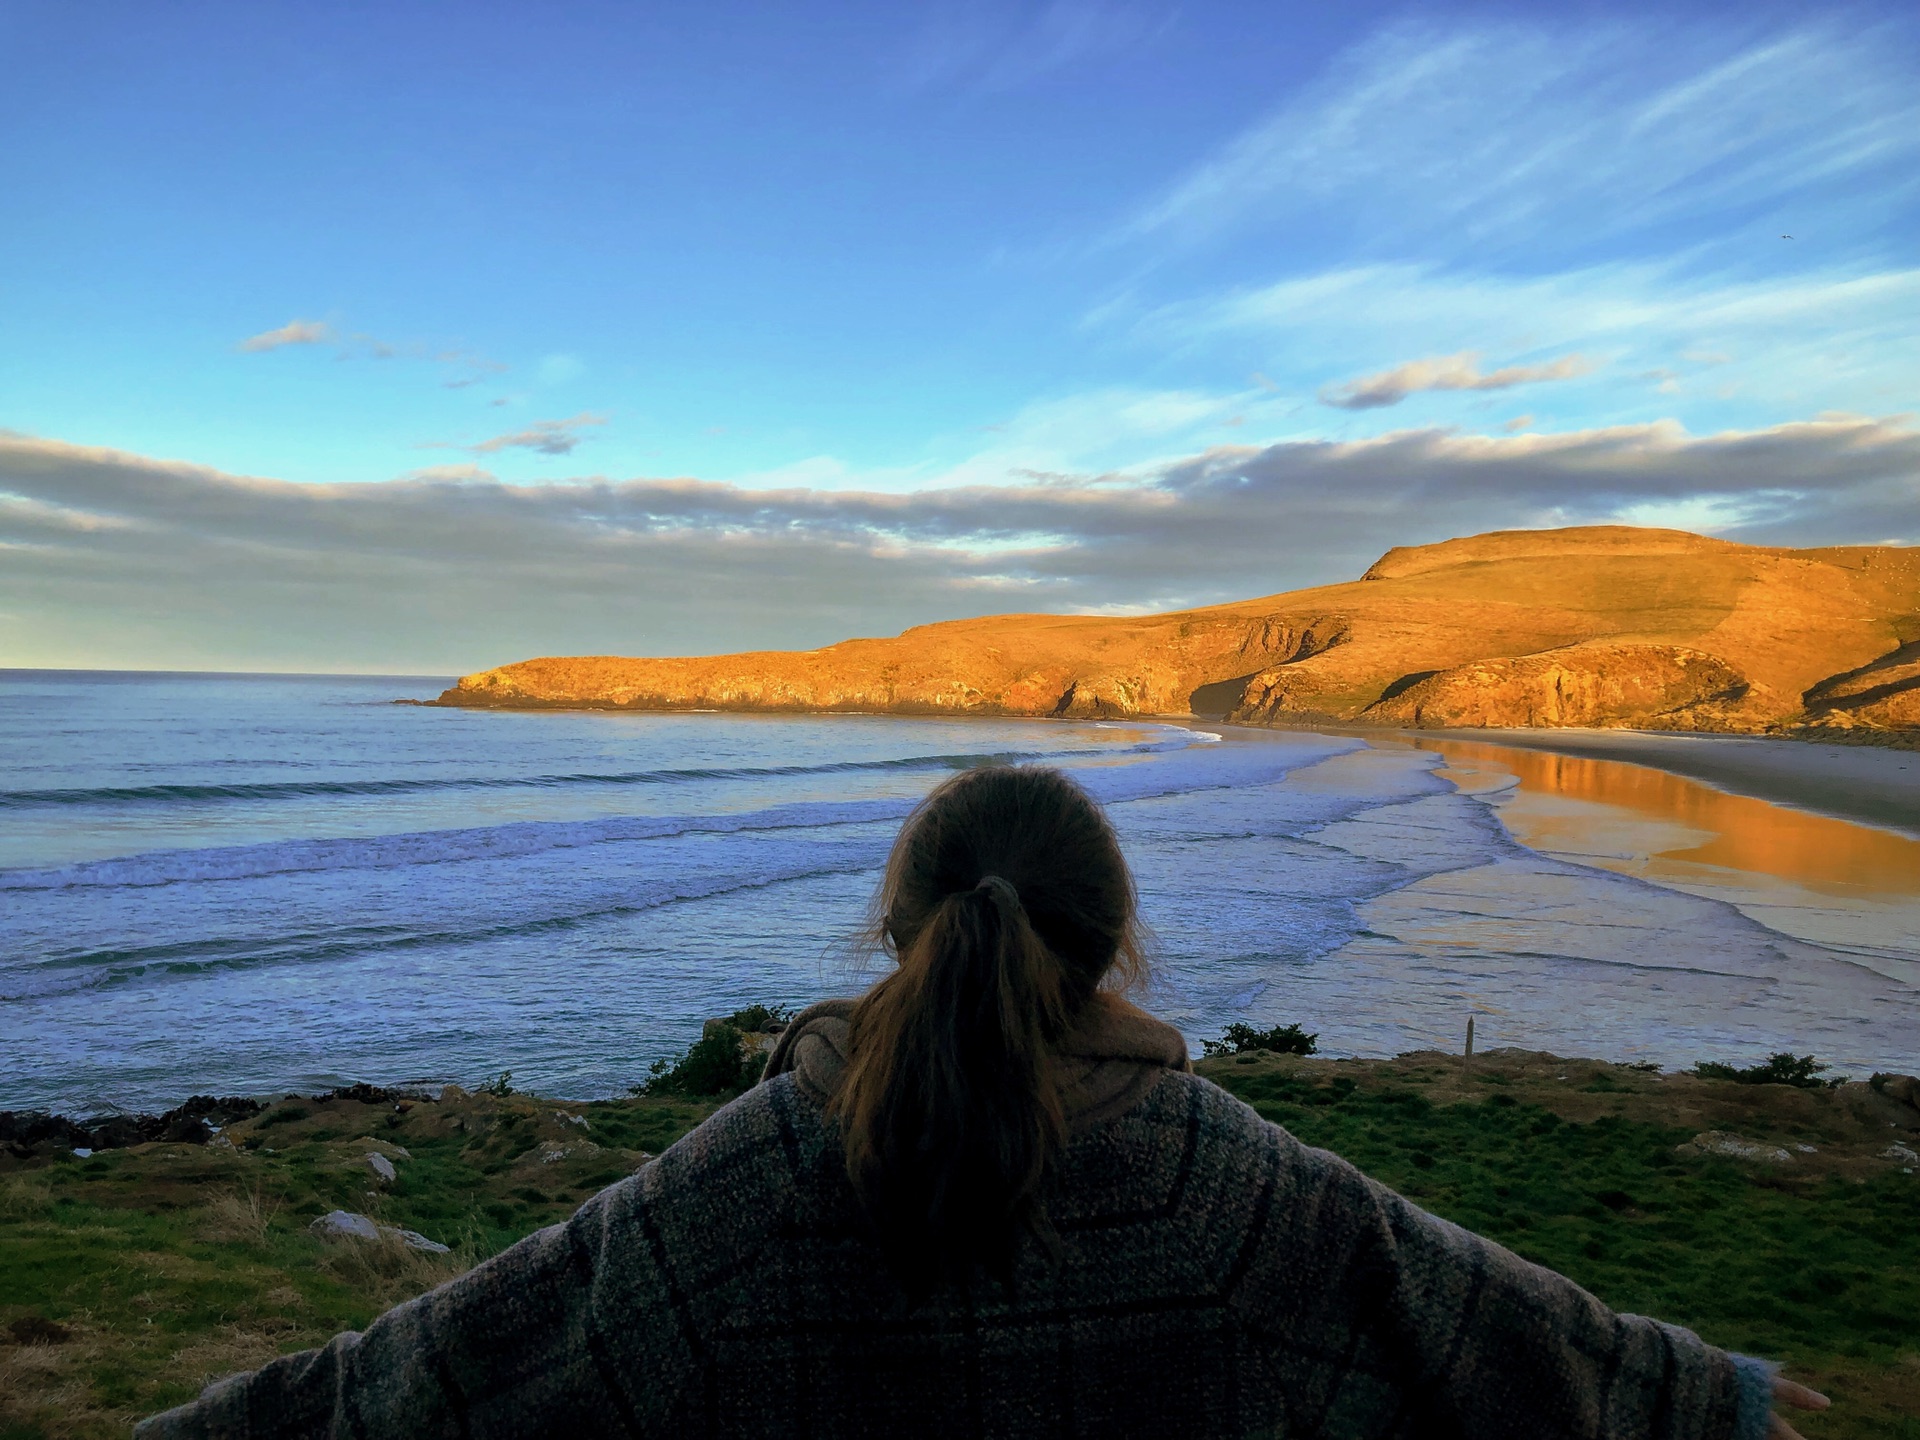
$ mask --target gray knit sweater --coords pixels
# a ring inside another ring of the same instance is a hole
[[[911,1305],[883,1267],[845,1176],[843,1153],[818,1095],[833,1045],[815,1045],[814,1074],[786,1048],[778,1075],[720,1111],[645,1168],[472,1272],[328,1344],[212,1386],[197,1402],[143,1422],[141,1440],[196,1436],[480,1437],[715,1436],[1332,1436],[1539,1440],[1558,1436],[1735,1440],[1765,1421],[1731,1357],[1678,1327],[1613,1312],[1568,1280],[1418,1209],[1330,1154],[1308,1148],[1212,1084],[1170,1064],[1129,1057],[1103,1062],[1110,1082],[1138,1063],[1127,1109],[1081,1122],[1054,1176],[1049,1211],[1065,1252],[1051,1263],[1036,1244],[1019,1260],[1010,1286],[982,1277]]]

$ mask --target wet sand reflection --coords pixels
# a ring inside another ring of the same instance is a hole
[[[1450,776],[1467,789],[1487,789],[1507,775],[1519,780],[1520,794],[1501,807],[1501,817],[1522,844],[1552,853],[1589,855],[1603,865],[1608,857],[1592,854],[1594,817],[1584,806],[1555,805],[1555,799],[1611,807],[1660,827],[1644,834],[1641,856],[1614,856],[1617,860],[1641,859],[1638,871],[1654,879],[1663,868],[1681,872],[1700,866],[1774,877],[1826,894],[1864,899],[1920,896],[1920,840],[1727,792],[1651,767],[1477,742],[1420,738],[1411,743],[1446,756]]]

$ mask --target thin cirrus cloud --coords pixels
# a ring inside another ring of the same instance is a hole
[[[1054,0],[1035,9],[978,4],[927,8],[909,41],[888,58],[888,82],[894,88],[911,91],[951,88],[997,91],[1012,90],[1059,71],[1112,58],[1147,43],[1166,30],[1177,14],[1172,6],[1093,0]]]
[[[461,373],[441,383],[445,389],[464,389],[488,382],[509,370],[509,366],[472,351],[458,348],[433,350],[419,343],[394,343],[361,331],[343,332],[330,322],[296,318],[284,325],[240,340],[236,349],[249,354],[265,353],[289,347],[337,344],[339,358],[427,360]]]
[[[1332,220],[1376,249],[1482,255],[1509,242],[1579,251],[1602,237],[1734,208],[1749,215],[1793,197],[1819,194],[1826,233],[1842,229],[1841,218],[1887,218],[1911,198],[1911,164],[1920,153],[1920,98],[1901,38],[1863,27],[1813,25],[1729,44],[1726,28],[1581,25],[1569,22],[1435,28],[1415,22],[1387,28],[1347,54],[1322,82],[1250,124],[1136,211],[1113,237],[1200,239],[1246,221]]]
[[[295,319],[286,324],[251,336],[239,342],[238,348],[245,353],[263,353],[291,346],[326,344],[334,340],[336,331],[326,322]]]
[[[1131,322],[1141,338],[1157,341],[1296,326],[1317,337],[1343,330],[1373,343],[1394,331],[1432,333],[1474,326],[1496,332],[1541,328],[1613,341],[1669,344],[1694,363],[1720,365],[1745,355],[1745,347],[1789,334],[1803,345],[1810,331],[1847,338],[1852,349],[1910,334],[1913,309],[1920,301],[1920,267],[1862,270],[1836,267],[1763,280],[1684,274],[1668,263],[1606,263],[1543,275],[1472,274],[1425,264],[1351,265],[1167,305],[1136,315]]]
[[[1279,352],[1267,359],[1265,373],[1296,393],[1311,393],[1336,375],[1413,346],[1438,352],[1467,337],[1492,349],[1538,348],[1542,334],[1562,345],[1607,353],[1616,397],[1629,378],[1660,367],[1684,375],[1712,371],[1715,385],[1736,385],[1749,411],[1707,422],[1754,424],[1831,409],[1904,409],[1920,378],[1911,339],[1920,304],[1920,268],[1868,269],[1834,266],[1769,279],[1688,273],[1661,262],[1614,262],[1541,275],[1474,273],[1425,264],[1350,265],[1217,294],[1176,301],[1137,313],[1123,325],[1132,341],[1155,348],[1202,346],[1274,335],[1312,362],[1290,370]],[[1672,413],[1652,383],[1635,382],[1647,405]],[[1585,386],[1583,399],[1600,398],[1594,386]]]
[[[1424,391],[1492,391],[1541,382],[1572,379],[1592,372],[1593,362],[1578,354],[1541,364],[1505,366],[1486,373],[1479,368],[1478,357],[1469,351],[1453,355],[1410,361],[1380,372],[1321,389],[1320,400],[1327,405],[1352,411],[1394,406],[1411,394]]]
[[[434,357],[439,363],[467,368],[471,373],[441,382],[444,389],[465,389],[491,381],[511,368],[502,363],[460,352],[446,352]]]
[[[606,425],[609,416],[584,412],[565,419],[537,421],[522,429],[495,436],[465,448],[476,454],[492,454],[511,449],[526,449],[543,455],[560,456],[572,453],[583,437],[581,432],[587,427]]]
[[[1339,59],[1323,78],[1197,159],[1106,235],[1106,242],[1164,262],[1206,246],[1249,266],[1238,279],[1180,293],[1160,287],[1192,266],[1144,267],[1125,289],[1087,308],[1085,326],[1129,336],[1156,353],[1231,350],[1293,396],[1354,399],[1373,409],[1412,390],[1341,387],[1345,376],[1391,376],[1402,356],[1577,351],[1608,356],[1607,383],[1582,386],[1561,419],[1590,426],[1680,413],[1695,426],[1767,424],[1828,409],[1904,409],[1917,377],[1911,340],[1920,287],[1909,244],[1920,173],[1920,82],[1908,30],[1816,23],[1785,30],[1668,23],[1630,27],[1571,21],[1387,26]],[[1722,372],[1689,388],[1690,377],[1712,364]]]
[[[1418,429],[1357,441],[1210,448],[1133,473],[1048,476],[1012,485],[947,484],[914,491],[750,487],[686,479],[586,479],[533,486],[505,484],[472,467],[440,468],[377,484],[294,484],[31,437],[0,436],[0,642],[17,663],[292,665],[338,669],[473,669],[539,653],[700,653],[820,643],[936,619],[1013,610],[1141,610],[1223,601],[1355,577],[1383,548],[1499,528],[1621,522],[1713,527],[1731,538],[1794,545],[1920,540],[1920,432],[1905,422],[1839,417],[1698,437],[1671,423],[1493,437]]]

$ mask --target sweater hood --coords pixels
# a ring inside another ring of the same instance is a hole
[[[1059,1047],[1062,1098],[1070,1128],[1076,1132],[1105,1123],[1133,1108],[1169,1070],[1191,1070],[1186,1044],[1179,1031],[1111,992],[1098,992]],[[768,1060],[764,1080],[792,1072],[800,1088],[824,1106],[836,1092],[850,1055],[850,1021],[858,999],[825,1000],[803,1010],[783,1031]]]

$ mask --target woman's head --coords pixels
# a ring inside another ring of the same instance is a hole
[[[882,941],[903,962],[926,927],[953,906],[980,905],[989,897],[972,895],[984,877],[995,877],[1009,885],[1029,923],[1049,951],[1070,1005],[1077,1010],[1117,962],[1130,979],[1138,965],[1132,881],[1111,826],[1099,808],[1071,779],[1054,769],[989,766],[965,771],[938,787],[909,818],[892,849],[880,897]]]
[[[1057,1043],[1106,978],[1132,979],[1141,967],[1132,882],[1111,828],[1095,803],[1059,771],[995,766],[967,771],[940,786],[909,818],[893,848],[880,897],[879,937],[899,966],[864,998],[853,1016],[850,1065],[833,1107],[845,1128],[849,1173],[897,1268],[912,1282],[980,1260],[999,1267],[1009,1260],[1019,1233],[1039,1220],[1038,1193],[1046,1168],[1067,1134],[1053,1059]]]

